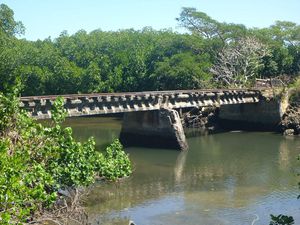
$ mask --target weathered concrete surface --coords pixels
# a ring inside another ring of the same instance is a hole
[[[258,102],[261,95],[261,90],[234,89],[222,90],[182,90],[160,91],[139,92],[129,93],[106,93],[84,94],[62,95],[64,99],[65,103],[64,107],[66,108],[68,117],[98,115],[120,113],[143,111],[149,111],[160,110],[161,108],[178,109],[196,107],[218,106],[222,105],[241,104],[246,104]],[[46,119],[51,117],[51,110],[54,100],[59,96],[31,96],[27,97],[21,97],[20,102],[20,107],[26,110],[33,117],[40,119]]]
[[[260,101],[262,89],[222,89],[208,90],[181,90],[159,91],[120,93],[104,93],[82,94],[63,95],[64,101],[64,106],[67,111],[67,116],[70,117],[125,113],[123,127],[120,136],[122,143],[126,146],[138,145],[145,146],[167,148],[175,148],[184,150],[188,148],[182,125],[178,114],[176,110],[194,107],[218,107],[226,105],[230,105],[230,107],[223,107],[223,111],[224,121],[229,120],[235,120],[244,119],[247,114],[250,122],[256,121],[255,117],[260,117],[257,113],[257,105],[253,104]],[[20,98],[20,107],[28,111],[29,115],[38,119],[44,119],[51,118],[51,109],[55,100],[59,96],[30,96]],[[250,106],[242,106],[241,104]],[[274,121],[275,116],[271,121]]]
[[[258,103],[246,104],[240,104],[228,106],[226,105],[221,106],[219,112],[219,121],[222,127],[230,129],[260,130],[271,130],[273,131],[279,128],[279,124],[283,115],[285,112],[288,105],[287,100],[288,97],[284,95],[281,98],[277,97],[270,97],[262,96]]]
[[[144,112],[136,112],[128,113],[124,114],[122,129],[120,135],[120,140],[124,146],[143,146],[148,147],[169,148],[174,149],[187,150],[188,146],[184,132],[178,112],[176,110],[166,109],[162,109],[160,110]]]

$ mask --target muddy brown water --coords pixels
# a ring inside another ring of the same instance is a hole
[[[300,225],[300,200],[296,199],[300,192],[297,185],[299,178],[296,174],[300,172],[300,163],[297,159],[297,155],[300,154],[300,138],[285,138],[278,134],[266,132],[228,132],[211,135],[188,137],[189,151],[184,152],[162,149],[153,149],[137,147],[124,149],[129,154],[133,165],[134,171],[131,177],[115,183],[97,183],[93,185],[86,203],[88,213],[91,224],[127,225],[131,219],[137,225],[194,225],[198,224],[209,225],[252,225],[269,224],[271,214],[285,214],[293,216],[296,224]],[[84,118],[68,119],[65,125],[73,127],[74,136],[81,140],[86,140],[90,135],[95,137],[98,149],[102,149],[113,139],[118,137],[121,127],[121,120],[117,118],[107,118],[96,117],[92,118]]]

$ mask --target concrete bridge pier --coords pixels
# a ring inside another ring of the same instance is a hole
[[[123,123],[120,135],[120,139],[121,143],[125,146],[142,146],[149,147],[168,148],[182,150],[187,150],[188,146],[181,121],[178,113],[176,110],[168,109],[159,109],[161,110],[149,111],[124,113]]]

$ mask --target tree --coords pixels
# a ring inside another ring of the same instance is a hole
[[[214,75],[215,80],[222,86],[237,87],[244,87],[255,78],[258,74],[259,69],[263,66],[262,59],[269,54],[269,52],[266,45],[251,37],[247,37],[240,40],[238,43],[224,47],[222,51],[218,55],[217,61],[216,62],[211,69],[211,71]]]
[[[15,21],[14,18],[14,11],[7,6],[8,5],[2,4],[0,6],[0,32],[2,32],[9,36],[12,36],[24,34],[25,30],[25,28],[23,24],[19,21]]]
[[[155,72],[151,75],[151,79],[153,79],[156,90],[167,90],[182,89],[186,89],[207,88],[211,77],[208,71],[209,71],[210,63],[205,55],[196,57],[187,51],[186,53],[173,54],[170,58],[166,56],[162,62],[157,62]]]
[[[282,73],[290,74],[294,75],[299,73],[300,71],[300,26],[295,23],[286,21],[276,21],[276,23],[270,27],[270,29],[273,35],[273,39],[281,43],[282,47],[286,50],[287,54],[286,53],[287,56],[284,65],[282,69]]]
[[[96,62],[91,62],[87,69],[85,71],[81,78],[81,80],[80,91],[84,93],[91,93],[100,92],[102,87],[101,75],[101,71]]]
[[[21,47],[16,39],[12,37],[10,37],[5,34],[1,32],[0,33],[0,91],[5,92],[11,91],[10,89],[12,88],[12,84],[19,84],[20,78],[21,77],[18,77],[16,73],[16,68],[21,65],[19,64],[21,63],[20,58],[21,58],[20,49]]]
[[[186,28],[194,34],[197,34],[207,39],[219,39],[224,44],[231,41],[231,40],[238,39],[244,36],[247,32],[246,26],[239,24],[227,23],[223,22],[223,23],[217,21],[213,19],[205,13],[198,11],[194,8],[183,7],[180,17],[176,19],[180,25]]]
[[[16,73],[15,69],[20,65],[20,57],[21,59],[20,51],[20,47],[18,40],[13,36],[24,33],[24,27],[21,22],[16,22],[14,19],[14,14],[12,10],[5,4],[1,4],[0,7],[0,91],[4,92],[13,91],[9,90],[14,86],[11,84],[20,84],[20,77]]]
[[[267,28],[257,29],[250,29],[251,34],[265,44],[269,46],[270,52],[271,53],[268,57],[264,58],[264,62],[265,66],[263,70],[262,70],[260,75],[270,77],[280,75],[287,75],[291,76],[299,74],[300,70],[300,25],[297,25],[296,23],[284,21],[276,21],[275,24]]]

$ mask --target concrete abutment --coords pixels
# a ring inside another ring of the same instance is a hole
[[[153,147],[186,150],[188,149],[188,146],[179,114],[176,110],[168,109],[160,109],[160,110],[140,112],[133,112],[124,114],[123,123],[120,135],[120,139],[121,143],[125,146],[136,146]]]
[[[126,113],[124,114],[122,130],[121,129],[120,139],[124,146],[139,146],[159,148],[179,149],[186,150],[188,146],[182,123],[181,124],[180,114],[176,110],[163,108],[163,109],[152,111]],[[202,115],[206,122],[201,128],[203,127],[212,133],[228,130],[276,131],[287,106],[286,98],[268,98],[262,97],[259,102],[255,103],[241,104],[234,104],[222,105],[213,110],[209,113]],[[211,121],[212,113],[215,121]]]
[[[255,103],[246,104],[226,105],[222,105],[219,110],[219,122],[220,126],[226,129],[231,130],[236,130],[234,129],[243,130],[251,130],[256,131],[260,130],[263,131],[277,131],[282,117],[286,110],[288,105],[288,96],[283,96],[280,98],[262,98],[259,102]]]

